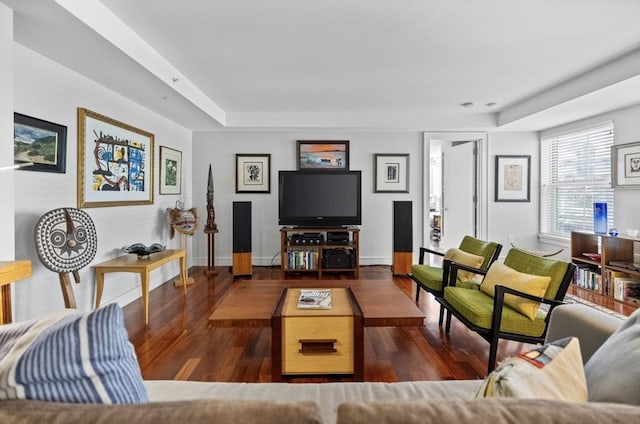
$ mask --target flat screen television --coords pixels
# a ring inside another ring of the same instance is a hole
[[[361,225],[361,171],[326,171],[310,170],[308,171],[279,171],[279,201],[278,224],[284,226],[313,227],[333,227]]]

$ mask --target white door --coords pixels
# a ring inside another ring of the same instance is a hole
[[[445,250],[451,247],[457,247],[462,239],[466,235],[476,236],[476,178],[476,167],[475,142],[471,140],[466,141],[445,141],[441,142],[442,150],[442,223],[440,247]]]

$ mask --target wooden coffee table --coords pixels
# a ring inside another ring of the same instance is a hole
[[[388,281],[364,280],[245,280],[237,283],[222,300],[213,313],[209,318],[209,326],[214,327],[270,327],[272,314],[284,287],[307,288],[343,288],[350,287],[362,310],[364,327],[423,326],[425,315],[405,293],[392,282]]]

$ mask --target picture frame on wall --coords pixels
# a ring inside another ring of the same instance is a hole
[[[296,144],[297,149],[297,170],[313,170],[344,171],[349,170],[349,140],[335,141],[314,141],[298,140]]]
[[[495,202],[530,202],[530,175],[531,171],[530,167],[531,155],[497,155],[495,163]]]
[[[270,193],[271,186],[270,169],[270,154],[236,154],[236,193]]]
[[[107,207],[153,204],[154,184],[154,134],[84,108],[78,108],[78,208]]]
[[[612,188],[640,188],[640,142],[635,142],[626,144],[612,146],[612,151],[611,155],[612,161]]]
[[[18,168],[23,170],[58,173],[66,173],[66,158],[67,126],[47,121],[19,113],[14,113],[14,165],[32,164]]]
[[[374,193],[390,192],[399,193],[409,193],[409,154],[374,154],[374,174],[375,178],[374,185]]]
[[[159,176],[160,180],[159,189],[160,194],[166,194],[170,195],[177,194],[181,194],[181,181],[182,159],[182,152],[165,146],[160,146],[160,171]]]

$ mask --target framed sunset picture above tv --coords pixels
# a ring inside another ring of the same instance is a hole
[[[297,140],[297,169],[302,171],[308,169],[334,171],[342,171],[349,170],[349,141],[309,141]]]

